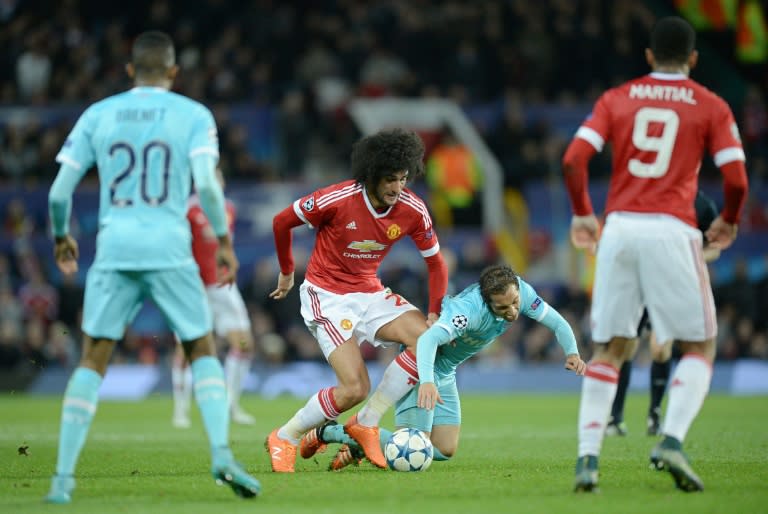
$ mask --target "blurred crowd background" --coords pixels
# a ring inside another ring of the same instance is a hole
[[[160,29],[174,37],[181,72],[174,89],[211,107],[220,129],[221,160],[230,193],[278,184],[326,184],[346,177],[350,146],[361,134],[346,110],[350,100],[357,97],[447,98],[462,108],[502,166],[505,189],[522,193],[533,212],[536,195],[562,183],[559,158],[589,106],[605,89],[648,71],[643,55],[650,28],[658,17],[678,12],[690,17],[699,34],[700,65],[692,76],[727,99],[737,117],[746,149],[752,193],[739,234],[751,242],[748,248],[734,249],[723,269],[712,270],[719,315],[719,359],[768,358],[768,111],[768,75],[765,15],[759,2],[592,0],[487,0],[480,2],[424,0],[318,0],[314,1],[138,0],[130,3],[89,0],[2,0],[0,10],[0,368],[33,373],[47,366],[71,366],[77,362],[84,274],[68,279],[57,274],[51,261],[45,194],[58,168],[54,158],[76,118],[88,104],[130,87],[124,71],[133,37],[143,30]],[[301,321],[297,294],[278,304],[266,298],[276,283],[277,263],[268,239],[251,225],[237,225],[236,244],[259,244],[260,252],[246,252],[239,284],[250,310],[259,349],[256,359],[272,363],[323,358]],[[453,272],[453,289],[462,287],[499,256],[490,240],[471,236],[482,232],[473,195],[457,208],[461,222],[442,211],[434,213],[439,234],[454,237],[443,247]],[[546,328],[522,320],[481,358],[492,364],[560,361],[561,351]],[[115,357],[118,362],[164,362],[173,343],[171,335],[149,310],[127,334]],[[568,318],[588,355],[589,288],[578,280],[555,283],[533,281],[543,296]],[[425,268],[397,262],[383,269],[384,282],[419,306],[426,304]],[[414,185],[429,200],[440,182],[441,148],[453,144],[450,133],[424,134],[433,177]],[[529,233],[532,265],[552,253],[557,230],[545,226]],[[75,234],[86,244],[95,237],[95,203],[89,202],[73,218]],[[596,157],[591,166],[591,180],[603,185],[609,172],[610,155]],[[719,191],[719,172],[708,159],[701,169],[702,184]],[[98,182],[92,171],[79,191],[93,192]],[[237,197],[240,213],[252,212],[247,193]]]

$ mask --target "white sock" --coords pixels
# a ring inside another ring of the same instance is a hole
[[[187,416],[189,412],[190,408],[192,392],[192,378],[191,371],[188,366],[184,366],[182,362],[173,361],[172,368],[172,380],[173,390],[174,412]]]
[[[227,390],[229,392],[230,406],[237,408],[239,405],[240,398],[243,388],[243,382],[245,377],[249,373],[251,358],[249,354],[244,354],[238,351],[230,350],[225,359],[225,373]]]
[[[418,374],[415,356],[407,350],[400,353],[386,368],[381,381],[372,395],[364,405],[357,415],[358,422],[364,426],[377,426],[385,412],[410,391],[418,382]]]
[[[294,444],[297,444],[304,433],[311,429],[320,425],[327,420],[334,420],[339,416],[340,412],[333,397],[333,391],[336,387],[330,387],[322,390],[312,396],[302,408],[298,410],[290,420],[278,430],[278,436],[282,439],[290,441]]]
[[[701,408],[709,390],[712,374],[712,365],[701,355],[688,353],[680,360],[670,381],[669,390],[669,398],[662,433],[678,439],[682,444],[691,425]]]
[[[617,389],[619,370],[611,365],[603,362],[593,362],[588,365],[582,385],[579,413],[578,438],[579,438],[578,455],[580,457],[588,455],[599,456],[606,426]]]

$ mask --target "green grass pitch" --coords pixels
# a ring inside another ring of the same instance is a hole
[[[326,472],[332,451],[306,461],[299,458],[295,475],[271,474],[263,442],[268,432],[290,416],[304,402],[290,397],[269,401],[247,396],[244,404],[259,418],[256,427],[231,426],[232,446],[239,460],[262,481],[263,493],[255,500],[240,500],[226,487],[217,487],[208,472],[209,456],[200,418],[195,414],[191,430],[172,429],[170,396],[155,396],[143,402],[101,402],[80,462],[72,505],[63,506],[42,504],[55,464],[60,398],[17,395],[0,395],[0,513],[153,513],[164,514],[309,513],[441,513],[547,513],[558,514],[697,513],[768,514],[768,398],[710,396],[691,430],[685,447],[705,485],[705,493],[688,494],[677,491],[669,474],[648,469],[648,453],[655,440],[644,435],[646,396],[630,395],[626,409],[630,433],[626,438],[606,438],[601,459],[601,494],[580,496],[571,492],[576,450],[577,395],[464,395],[462,438],[458,454],[450,462],[436,462],[424,473],[399,473],[377,470],[367,463],[338,472]]]

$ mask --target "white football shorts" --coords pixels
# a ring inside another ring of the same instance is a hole
[[[220,337],[225,337],[228,332],[235,331],[250,331],[251,325],[247,310],[241,294],[236,285],[226,286],[221,287],[214,285],[205,287],[213,319],[213,326],[215,334]]]
[[[407,311],[418,309],[402,297],[387,289],[373,293],[358,293],[336,294],[316,286],[305,280],[300,287],[301,314],[307,327],[318,342],[326,360],[334,350],[355,335],[358,345],[367,342],[375,346],[385,346],[394,343],[375,338],[377,331],[383,326]]]
[[[638,324],[645,306],[658,341],[680,340],[698,342],[715,337],[717,330],[714,301],[707,268],[703,256],[701,231],[672,216],[659,214],[617,212],[609,214],[598,245],[591,313],[592,337],[595,342],[606,343],[614,336],[631,338],[637,335]]]

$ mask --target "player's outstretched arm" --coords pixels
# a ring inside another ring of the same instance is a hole
[[[434,363],[438,346],[450,342],[451,336],[444,328],[434,325],[423,333],[418,339],[416,348],[417,366],[420,384],[418,389],[417,406],[429,410],[434,408],[437,403],[443,403],[434,381]]]
[[[586,363],[582,360],[578,354],[571,354],[566,357],[565,369],[570,371],[574,371],[578,375],[584,375],[586,368]]]
[[[559,344],[562,348],[566,356],[565,370],[573,371],[580,375],[584,374],[586,367],[586,363],[580,358],[577,343],[572,328],[557,310],[546,304],[546,313],[540,321],[543,324],[553,331]]]

